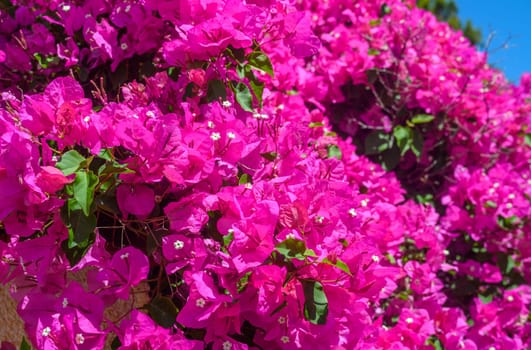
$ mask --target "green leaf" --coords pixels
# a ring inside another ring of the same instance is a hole
[[[20,345],[20,350],[32,350],[32,348],[30,344],[24,336],[23,335],[22,341]]]
[[[423,148],[424,142],[423,136],[422,135],[417,129],[413,130],[413,135],[410,147],[411,150],[416,156],[418,158],[421,156]]]
[[[234,48],[231,46],[229,46],[226,50],[227,54],[238,62],[241,63],[244,61],[245,57],[245,50],[242,48]]]
[[[342,153],[340,148],[336,145],[329,145],[328,148],[328,158],[336,158],[340,160],[342,159]]]
[[[250,183],[252,182],[251,180],[251,176],[249,174],[245,173],[244,173],[240,176],[239,181],[239,185]]]
[[[411,122],[414,124],[421,124],[428,123],[434,120],[435,118],[435,116],[426,114],[418,114],[411,119]]]
[[[94,198],[95,189],[99,181],[97,176],[91,171],[76,171],[76,177],[73,183],[73,193],[74,199],[78,202],[86,216],[89,215]]]
[[[249,271],[238,281],[238,292],[241,293],[247,286],[249,278],[253,272]]]
[[[395,138],[396,142],[397,145],[400,150],[400,155],[402,156],[409,150],[411,142],[412,135],[411,134],[411,130],[410,128],[399,125],[393,129],[393,134]]]
[[[380,51],[376,49],[372,48],[369,48],[368,51],[368,55],[371,56],[375,56],[380,54]]]
[[[82,210],[74,210],[69,212],[68,218],[68,222],[64,224],[68,227],[69,236],[68,243],[70,249],[77,246],[83,247],[87,245],[89,241],[92,234],[93,234],[97,224],[96,216],[94,214],[87,216],[84,214]]]
[[[395,168],[398,164],[400,160],[401,157],[399,148],[395,145],[390,149],[386,150],[382,153],[380,158],[382,166],[386,171],[390,171]]]
[[[263,93],[265,85],[263,82],[256,80],[250,80],[250,85],[253,92],[256,97],[260,107],[262,107],[263,99]]]
[[[385,3],[381,5],[379,16],[382,17],[383,17],[391,13],[392,11],[390,7],[386,4]]]
[[[347,264],[341,260],[337,258],[335,263],[330,260],[326,258],[321,262],[333,266],[341,270],[349,275],[353,275],[352,274]]]
[[[323,287],[321,283],[316,281],[310,280],[301,280],[303,288],[305,298],[304,305],[304,313],[305,319],[312,323],[321,325],[326,324],[326,320],[328,315],[328,301]]]
[[[525,142],[526,145],[531,146],[531,133],[526,133],[528,134],[525,134],[524,138]]]
[[[273,161],[278,158],[278,153],[274,152],[267,152],[265,153],[261,153],[260,155],[264,158],[269,161]]]
[[[488,295],[478,294],[478,296],[480,300],[483,304],[487,304],[491,303],[493,299],[493,295],[491,294]]]
[[[315,256],[315,252],[311,249],[307,249],[304,241],[298,239],[292,238],[288,238],[283,241],[276,246],[276,250],[285,257],[289,259],[294,258],[300,260],[305,260],[309,256]]]
[[[497,208],[497,206],[496,202],[495,202],[491,200],[488,200],[484,203],[484,207],[487,208]]]
[[[61,247],[66,256],[69,261],[71,267],[75,266],[83,257],[94,242],[94,234],[84,246],[79,246],[69,247],[69,239],[65,240],[61,243]]]
[[[366,137],[364,142],[365,148],[365,155],[372,155],[379,154],[388,149],[389,145],[389,135],[383,132],[379,131],[373,131]]]
[[[234,233],[235,232],[231,231],[229,233],[223,236],[223,241],[224,247],[228,247],[230,244],[234,239]]]
[[[322,127],[325,125],[321,122],[311,122],[310,124],[309,122],[309,127],[312,128]]]
[[[253,111],[252,104],[252,96],[250,91],[246,84],[242,83],[244,82],[239,82],[233,87],[236,98],[236,100],[241,107],[246,111],[251,112]]]
[[[264,72],[266,73],[272,77],[274,77],[273,67],[269,58],[266,54],[261,51],[254,51],[249,54],[248,59],[248,64],[254,68]]]
[[[146,306],[150,317],[161,326],[165,328],[171,328],[175,323],[178,312],[177,308],[173,302],[169,297],[157,296]]]
[[[111,350],[116,350],[122,346],[122,345],[118,336],[115,336],[111,344]]]
[[[85,159],[81,154],[74,150],[72,150],[65,153],[61,156],[61,161],[57,162],[55,166],[62,171],[65,176],[71,175],[76,172],[79,168],[81,164]]]
[[[223,82],[224,81],[218,80],[220,79],[217,79],[209,81],[207,89],[207,100],[208,102],[217,101],[224,101],[227,99],[227,95],[226,88]]]

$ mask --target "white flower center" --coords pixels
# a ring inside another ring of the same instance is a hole
[[[176,240],[173,244],[175,249],[178,250],[182,249],[183,247],[184,249],[184,242],[180,240]]]
[[[77,333],[79,334],[76,334],[75,339],[76,344],[80,345],[84,343],[85,339],[83,335],[81,333]]]
[[[282,336],[281,338],[281,342],[285,344],[289,343],[290,341],[289,337],[287,336]]]
[[[206,302],[203,298],[200,298],[196,300],[196,306],[200,308],[203,308],[205,306]]]
[[[210,137],[212,140],[216,141],[220,139],[221,137],[220,133],[218,132],[213,132]]]
[[[46,337],[50,335],[49,334],[51,333],[51,328],[49,327],[45,327],[42,331],[42,336]]]

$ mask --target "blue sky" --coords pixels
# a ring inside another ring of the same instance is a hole
[[[531,0],[510,0],[506,1],[494,0],[456,0],[459,10],[459,17],[464,24],[469,18],[475,26],[481,29],[484,42],[491,35],[492,39],[488,50],[489,54],[489,63],[502,70],[511,82],[518,83],[523,72],[531,72]]]

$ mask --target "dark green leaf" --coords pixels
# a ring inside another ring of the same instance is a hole
[[[341,260],[337,258],[335,263],[326,258],[321,262],[323,263],[334,266],[341,270],[349,275],[353,275],[352,274],[348,266],[348,265]]]
[[[288,238],[280,243],[276,246],[276,250],[281,254],[287,258],[295,258],[299,260],[305,260],[305,253],[307,250],[306,245],[304,241],[293,238]]]
[[[72,150],[63,154],[60,161],[56,163],[56,167],[62,171],[65,176],[71,175],[76,172],[79,168],[81,164],[85,159],[81,154],[74,150]]]
[[[393,129],[393,134],[395,138],[396,142],[397,145],[400,150],[401,156],[405,154],[410,147],[412,135],[411,130],[410,128],[399,125]]]
[[[22,341],[20,346],[20,350],[32,350],[32,348],[30,344],[24,336],[22,339]]]
[[[525,144],[529,146],[531,146],[531,133],[527,133],[524,138],[525,140]]]
[[[230,244],[234,239],[234,233],[235,232],[231,231],[229,233],[223,236],[223,243],[225,247],[228,247]]]
[[[207,100],[208,102],[217,101],[224,101],[227,99],[227,95],[226,88],[224,84],[221,80],[217,79],[209,81],[207,91]]]
[[[328,148],[328,158],[336,158],[340,160],[342,159],[342,153],[340,148],[336,145],[329,145]]]
[[[68,227],[69,237],[68,243],[70,248],[78,246],[83,247],[87,245],[92,234],[93,234],[97,224],[96,217],[94,214],[87,216],[80,210],[74,210],[69,213],[68,223],[65,225]]]
[[[115,336],[111,344],[111,350],[116,350],[122,346],[122,345],[118,336]]]
[[[178,309],[170,298],[161,296],[156,296],[146,307],[151,318],[161,326],[165,328],[170,328],[174,325],[178,313]]]
[[[398,164],[400,160],[401,156],[400,155],[400,151],[396,145],[394,145],[391,149],[385,150],[381,155],[380,159],[383,167],[386,171],[390,171],[395,168]]]
[[[231,57],[237,61],[241,63],[244,61],[245,57],[245,50],[242,48],[234,48],[231,46],[229,46],[226,50],[227,54]]]
[[[423,148],[424,142],[423,136],[422,135],[417,129],[413,130],[413,135],[410,148],[413,153],[419,158],[421,156]]]
[[[262,106],[263,98],[263,93],[265,85],[264,83],[256,79],[254,80],[250,80],[250,85],[253,92],[256,97],[260,107]]]
[[[85,246],[79,246],[69,247],[69,240],[64,240],[61,245],[62,249],[66,256],[69,261],[71,267],[75,266],[83,257],[86,253],[94,241],[94,236],[89,239],[89,240]]]
[[[94,197],[94,192],[99,180],[97,176],[91,171],[76,171],[76,177],[73,183],[73,193],[74,199],[78,202],[86,216],[88,216],[90,212]]]
[[[239,82],[233,87],[236,98],[236,100],[241,107],[246,111],[251,112],[253,111],[252,104],[252,96],[250,91],[246,84]]]
[[[379,131],[372,131],[365,139],[365,155],[372,155],[379,154],[388,149],[389,145],[389,135],[383,132]]]
[[[311,122],[309,125],[310,129],[311,128],[323,127],[325,125],[321,122]]]
[[[391,9],[388,5],[384,3],[381,7],[379,16],[382,17],[383,17],[391,13]]]
[[[426,114],[418,114],[411,119],[411,122],[414,124],[421,124],[428,123],[434,120],[435,118],[435,116]]]
[[[271,76],[272,77],[274,76],[273,67],[269,58],[266,54],[260,51],[254,51],[248,55],[248,64],[254,68],[264,72]]]
[[[478,296],[480,300],[483,304],[489,304],[493,299],[493,295],[491,294],[487,295],[479,294]]]
[[[316,324],[326,324],[326,320],[328,315],[328,301],[323,287],[321,283],[316,281],[310,280],[301,280],[303,288],[305,298],[304,305],[304,315],[306,319],[311,323]]]
[[[261,156],[267,160],[269,161],[273,161],[278,158],[278,153],[274,152],[267,152],[265,153],[261,153]]]
[[[251,183],[251,176],[249,174],[245,173],[244,173],[240,176],[239,181],[239,185],[250,183]]]

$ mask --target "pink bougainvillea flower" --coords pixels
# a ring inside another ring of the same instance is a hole
[[[116,196],[119,208],[125,218],[129,214],[131,214],[142,217],[148,215],[153,209],[155,205],[155,194],[152,188],[146,185],[140,184],[124,184],[119,185],[116,191]]]

